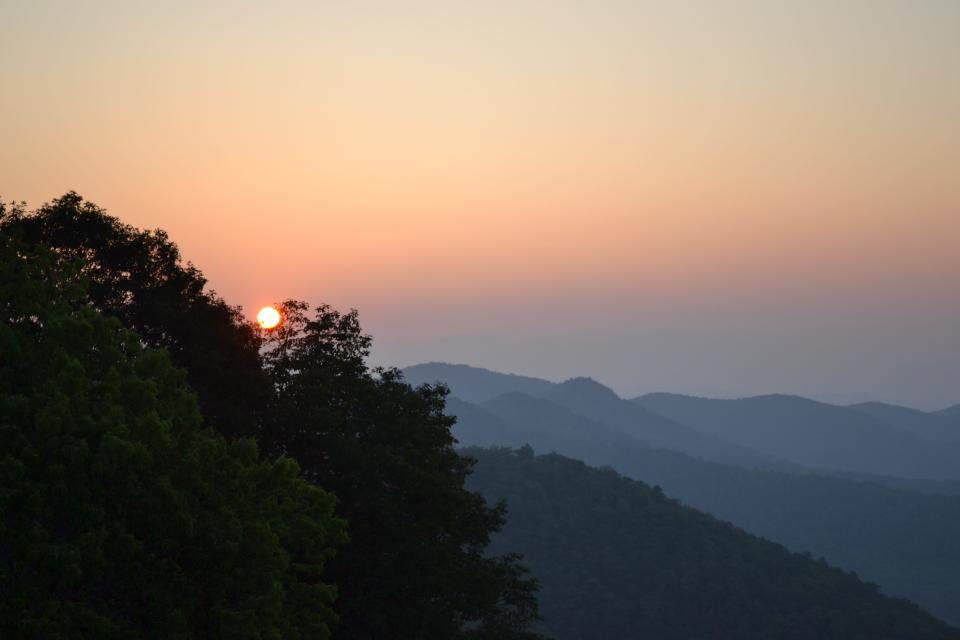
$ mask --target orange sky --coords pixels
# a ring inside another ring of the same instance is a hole
[[[952,0],[755,2],[373,2],[169,3],[37,0],[0,6],[0,197],[38,204],[73,188],[134,225],[166,228],[224,297],[249,309],[288,295],[358,309],[380,344],[379,358],[401,365],[424,359],[455,359],[554,377],[589,373],[627,393],[656,387],[719,393],[763,391],[770,383],[809,393],[867,394],[921,404],[960,400],[959,369],[930,363],[946,354],[960,362],[960,322],[960,4]],[[789,360],[817,342],[827,355],[788,376],[767,349],[732,336],[777,334]],[[870,358],[893,340],[906,344],[894,364],[903,374],[880,376]],[[830,379],[832,344],[851,345],[850,336],[869,336]],[[742,372],[731,381],[715,361],[743,351]],[[690,335],[713,336],[680,367]],[[658,341],[656,365],[643,362],[651,339]]]

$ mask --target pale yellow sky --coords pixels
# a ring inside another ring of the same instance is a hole
[[[135,225],[166,228],[225,297],[248,308],[288,295],[359,308],[391,361],[474,356],[495,367],[508,335],[586,336],[687,327],[690,331],[781,331],[827,341],[872,327],[926,336],[910,357],[916,370],[940,343],[957,341],[960,220],[960,3],[954,0],[615,2],[144,2],[0,0],[0,197],[38,204],[72,188]],[[556,359],[557,342],[500,365],[557,376],[615,370],[601,349],[588,371],[572,371],[584,358]],[[657,381],[655,373],[621,364],[611,381],[621,389]],[[488,345],[472,353],[456,336],[483,336]],[[808,367],[804,376],[782,384],[811,385],[821,373]],[[940,395],[905,394],[919,402],[939,402]],[[705,364],[696,371],[705,379],[718,373]],[[878,385],[864,380],[855,390],[869,392]]]

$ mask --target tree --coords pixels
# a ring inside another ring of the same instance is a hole
[[[351,522],[351,543],[330,565],[330,574],[343,593],[335,633],[357,640],[380,638],[534,638],[526,629],[538,618],[534,584],[514,556],[491,558],[484,555],[491,534],[503,526],[505,506],[487,507],[482,497],[463,488],[473,462],[457,454],[450,430],[454,419],[444,414],[445,387],[410,387],[397,369],[368,369],[366,361],[372,339],[361,331],[356,311],[344,314],[321,305],[310,318],[307,304],[290,300],[282,305],[284,323],[268,340],[265,361],[277,389],[276,405],[271,409],[265,444],[274,452],[297,457],[309,478],[337,494],[343,515]]]
[[[488,508],[482,498],[463,488],[472,463],[455,452],[450,429],[453,419],[444,414],[445,388],[408,386],[396,370],[370,371],[366,364],[371,339],[361,332],[356,312],[342,315],[323,305],[308,323],[303,303],[288,304],[286,324],[273,334],[268,345],[240,311],[204,289],[206,280],[192,264],[183,264],[178,249],[162,231],[145,232],[129,227],[73,192],[31,213],[19,206],[0,213],[0,231],[15,232],[34,245],[52,250],[60,261],[82,258],[81,274],[91,282],[85,301],[136,330],[146,345],[168,349],[174,364],[185,368],[207,423],[225,434],[257,437],[268,457],[287,454],[300,461],[307,479],[337,495],[339,513],[350,519],[351,542],[326,569],[324,579],[339,585],[337,638],[535,638],[525,630],[537,617],[535,585],[513,555],[492,559],[484,555],[488,539],[504,522],[504,506]],[[259,351],[270,348],[266,359]]]
[[[0,597],[0,636],[7,638],[328,638],[335,589],[320,576],[336,545],[345,541],[344,523],[333,516],[334,497],[302,479],[296,462],[286,458],[261,463],[253,440],[229,441],[200,426],[200,413],[182,371],[172,366],[166,352],[144,348],[139,337],[86,305],[80,276],[89,266],[66,270],[54,255],[23,244],[0,232]]]
[[[103,313],[119,318],[126,327],[136,333],[146,345],[168,351],[175,365],[186,369],[190,387],[197,393],[203,418],[227,436],[256,436],[271,389],[259,361],[260,336],[252,325],[244,320],[241,308],[228,306],[215,292],[205,290],[206,278],[191,263],[183,264],[178,248],[162,230],[142,231],[126,225],[72,191],[31,213],[22,206],[11,206],[0,212],[0,230],[16,234],[26,243],[52,250],[61,261],[79,260],[80,274],[87,283],[87,299]]]

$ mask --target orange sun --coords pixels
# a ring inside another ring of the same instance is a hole
[[[267,306],[259,310],[256,317],[258,325],[261,327],[268,330],[277,327],[281,321],[281,314],[277,309],[271,306]]]

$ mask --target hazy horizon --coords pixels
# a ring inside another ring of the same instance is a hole
[[[659,3],[610,1],[597,3],[453,2],[269,3],[3,2],[0,14],[8,30],[0,45],[0,197],[36,206],[73,189],[131,225],[165,229],[223,297],[253,313],[263,304],[292,297],[360,310],[363,326],[375,336],[374,360],[399,366],[437,359],[556,379],[588,374],[626,396],[661,390],[724,397],[781,391],[840,402],[877,399],[931,410],[960,402],[960,250],[960,2],[945,1]]]
[[[538,373],[534,370],[514,370],[492,366],[480,366],[469,362],[434,360],[400,363],[378,359],[375,354],[376,364],[384,366],[396,366],[401,369],[423,364],[438,364],[463,365],[488,370],[496,373],[511,374],[546,380],[555,383],[562,383],[573,378],[586,377],[612,389],[620,398],[631,399],[653,393],[665,393],[712,399],[741,399],[769,395],[779,395],[798,396],[833,405],[844,406],[868,402],[878,402],[932,412],[954,407],[960,403],[954,400],[943,403],[915,403],[882,397],[868,391],[847,394],[826,390],[818,391],[813,386],[805,391],[762,385],[757,389],[726,387],[720,384],[698,386],[694,384],[681,382],[674,386],[657,386],[655,382],[645,386],[628,381],[612,382],[601,373],[574,373],[555,375],[550,372]]]

